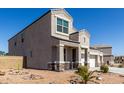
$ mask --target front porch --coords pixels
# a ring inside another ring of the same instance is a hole
[[[66,70],[72,70],[78,68],[78,67],[80,63],[78,62],[80,62],[79,59],[79,47],[75,47],[61,44],[60,45],[54,46],[52,48],[52,62],[49,62],[48,64],[48,68],[51,70],[61,71]]]

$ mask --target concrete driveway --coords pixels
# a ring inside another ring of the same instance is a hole
[[[110,70],[110,72],[122,74],[124,74],[124,68],[111,67],[109,68]]]
[[[117,73],[120,74],[124,74],[124,68],[111,67],[109,67],[109,72]],[[100,67],[96,67],[94,68],[90,68],[90,70],[100,70]]]

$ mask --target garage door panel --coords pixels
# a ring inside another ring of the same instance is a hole
[[[90,65],[89,63],[90,67],[95,67],[95,59],[90,59]]]
[[[84,65],[85,59],[83,57],[81,60],[81,64]]]

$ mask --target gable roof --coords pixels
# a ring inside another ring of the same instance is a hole
[[[83,34],[90,38],[90,32],[89,34],[88,30],[84,29],[82,29],[78,32],[80,33],[84,33]]]
[[[63,8],[59,8],[55,9],[51,9],[51,12],[58,11],[62,11],[68,16],[72,19],[73,19],[71,15]]]
[[[69,38],[69,40],[56,37],[52,36],[50,36],[56,39],[65,41],[75,43],[81,44],[80,43],[79,41],[71,40]]]
[[[92,47],[99,49],[108,48],[112,48],[112,46],[111,45],[99,44],[100,45],[95,45]]]

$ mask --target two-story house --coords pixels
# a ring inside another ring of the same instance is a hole
[[[89,64],[90,68],[91,67],[99,66],[103,61],[103,56],[102,52],[99,51],[94,49],[90,49],[90,35],[86,30],[82,30],[78,31],[73,27],[73,19],[72,17],[66,10],[62,9],[51,9],[34,22],[25,28],[20,32],[10,39],[9,40],[9,55],[23,56],[26,57],[27,62],[26,65],[28,68],[43,69],[62,70],[74,69],[78,67],[80,65]]]

